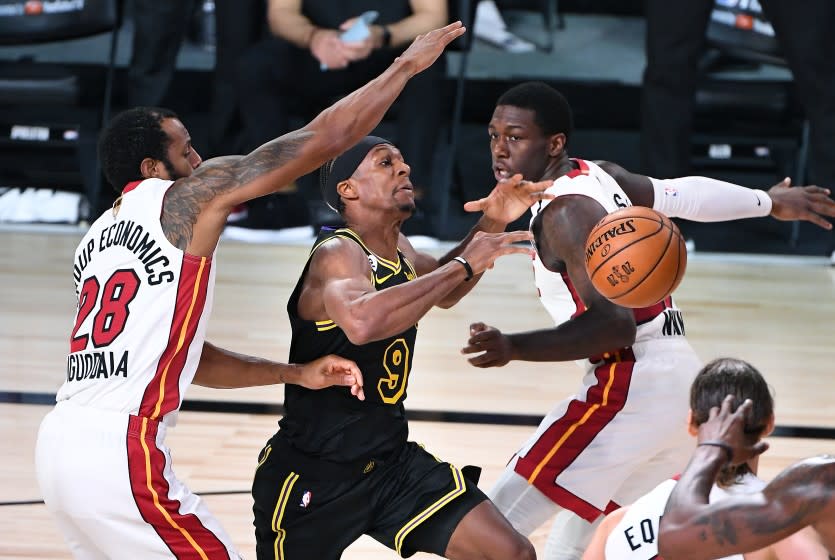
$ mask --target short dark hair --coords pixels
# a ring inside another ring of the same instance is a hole
[[[100,135],[98,146],[98,155],[102,170],[108,181],[116,191],[120,192],[128,182],[141,180],[140,163],[146,158],[153,158],[161,161],[167,166],[171,165],[166,154],[171,140],[161,127],[162,120],[169,118],[178,118],[175,112],[167,109],[154,107],[136,107],[122,112],[113,117]]]
[[[733,411],[747,398],[754,403],[745,431],[758,440],[761,437],[774,413],[774,402],[770,388],[759,371],[747,361],[731,358],[719,358],[705,365],[693,381],[690,393],[690,405],[693,415],[693,423],[700,425],[708,420],[711,407],[720,407],[726,395],[734,395]],[[728,486],[739,481],[740,477],[751,470],[744,464],[737,466],[723,469],[718,478],[719,486]]]
[[[500,96],[496,105],[507,105],[534,111],[534,121],[547,136],[559,133],[565,134],[567,143],[573,131],[573,116],[571,108],[565,97],[556,89],[543,82],[532,81],[522,83],[513,87]]]

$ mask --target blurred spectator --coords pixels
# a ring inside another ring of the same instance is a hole
[[[265,15],[266,11],[266,0],[215,0],[216,38],[215,60],[209,134],[209,156],[227,154],[244,153],[239,134],[241,129],[237,80],[238,64],[245,51],[260,39],[266,31]]]
[[[248,151],[292,128],[289,119],[293,116],[305,117],[318,111],[376,76],[398,56],[415,37],[447,22],[446,0],[348,0],[337,2],[325,0],[268,0],[267,16],[271,36],[253,46],[240,61],[239,88],[243,126],[243,150]],[[397,127],[394,139],[411,165],[411,180],[424,199],[418,201],[419,212],[431,216],[437,203],[432,197],[432,164],[441,123],[443,82],[446,73],[444,59],[410,81],[396,103]],[[282,197],[295,197],[297,201],[282,200],[278,205],[268,199],[250,204],[248,227],[270,229],[299,225],[303,197],[299,193]],[[377,11],[377,17],[368,27],[367,38],[343,40],[340,35],[348,29],[358,16],[369,10]],[[298,209],[289,216],[277,216],[256,206],[271,204],[277,207]]]
[[[193,0],[132,0],[133,7],[132,12],[134,28],[132,54],[128,74],[128,91],[127,100],[129,106],[160,106],[167,92],[175,72],[177,55],[187,31],[194,7]]]
[[[677,177],[689,174],[695,88],[698,80],[698,63],[706,44],[706,30],[715,0],[689,0],[683,3],[666,0],[646,0],[645,13],[647,23],[646,46],[647,64],[644,75],[642,107],[642,161],[644,173],[660,178]],[[781,0],[759,0],[766,16],[771,23],[788,65],[793,74],[798,94],[810,124],[810,166],[808,183],[835,189],[835,91],[835,66],[831,59],[835,49],[835,3],[831,0],[808,0],[798,3]],[[835,251],[831,257],[835,265]]]

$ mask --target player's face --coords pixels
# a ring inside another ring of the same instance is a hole
[[[190,176],[193,170],[201,164],[202,159],[195,149],[191,146],[191,138],[187,130],[180,120],[173,118],[166,118],[161,122],[161,127],[170,140],[167,152],[167,160],[163,162],[168,177],[159,177],[164,179],[175,180]]]
[[[520,172],[525,180],[537,181],[542,178],[550,159],[548,137],[544,135],[534,119],[534,111],[508,105],[498,105],[495,109],[488,128],[494,175],[497,181]]]
[[[402,212],[412,213],[415,209],[415,202],[413,186],[410,180],[410,167],[404,160],[399,150],[391,144],[380,144],[371,149],[359,166],[353,176],[357,181],[361,197],[366,204],[385,209],[395,208]]]

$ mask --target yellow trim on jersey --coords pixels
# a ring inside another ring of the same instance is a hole
[[[276,533],[276,538],[274,544],[274,552],[276,560],[282,560],[284,557],[283,545],[286,535],[286,531],[280,527],[284,512],[292,489],[299,476],[298,474],[291,472],[285,480],[277,501],[272,520],[272,528]]]
[[[262,458],[258,461],[256,468],[256,470],[265,463],[269,456],[271,452],[272,448],[271,449],[271,444],[267,444],[264,450]]]
[[[396,533],[394,540],[395,548],[398,554],[402,557],[402,546],[407,536],[416,528],[449,503],[466,492],[466,485],[464,481],[464,477],[460,470],[454,466],[450,465],[452,472],[453,480],[455,484],[455,488],[442,497],[409,521]]]
[[[207,257],[201,257],[200,265],[195,279],[191,301],[184,321],[181,329],[176,349],[173,353],[164,367],[160,381],[159,397],[154,410],[150,418],[156,420],[159,415],[165,394],[165,385],[168,371],[171,364],[177,356],[180,350],[182,349],[194,309],[198,298],[202,275],[207,261]]]
[[[348,232],[353,236],[352,238],[357,242],[367,251],[373,255],[382,264],[396,273],[400,272],[401,266],[400,258],[398,253],[398,261],[396,262],[389,260],[379,256],[366,245],[358,233],[349,228],[341,228],[334,233],[344,232]]]
[[[609,378],[604,389],[603,394],[602,403],[592,405],[580,419],[569,427],[563,435],[555,445],[537,466],[528,479],[529,483],[533,484],[535,480],[541,471],[563,444],[574,432],[577,428],[586,423],[591,416],[601,407],[607,406],[609,392],[613,384],[615,377],[615,370],[617,363],[621,361],[618,353],[616,359],[617,361],[611,364],[609,372]]]
[[[172,518],[167,510],[160,504],[158,495],[152,484],[152,477],[150,452],[146,440],[147,425],[149,420],[147,417],[142,417],[142,425],[140,433],[140,440],[145,457],[146,486],[151,494],[153,499],[153,504],[162,514],[165,519],[174,529],[178,530],[200,556],[203,560],[208,560],[208,556],[196,542],[191,535]]]
[[[321,327],[317,327],[317,331],[320,332],[331,330],[338,327],[338,325],[334,323],[330,324],[331,325]]]

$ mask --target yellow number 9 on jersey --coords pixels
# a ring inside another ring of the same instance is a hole
[[[404,338],[398,338],[389,345],[385,352],[383,359],[383,365],[388,375],[388,378],[381,378],[378,382],[377,389],[383,402],[387,404],[396,404],[402,397],[405,391],[409,372],[409,347]]]

